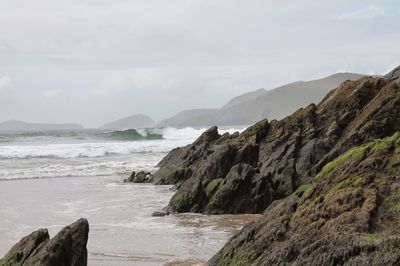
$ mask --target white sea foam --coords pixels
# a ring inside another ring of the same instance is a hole
[[[187,143],[182,141],[154,140],[156,141],[136,141],[128,142],[92,143],[52,144],[20,145],[4,145],[0,146],[0,159],[10,159],[14,158],[23,159],[28,159],[37,157],[40,158],[71,158],[94,157],[111,157],[117,155],[125,155],[137,153],[154,153],[167,152],[178,145]]]
[[[159,140],[119,141],[112,140],[104,137],[107,132],[89,131],[84,131],[61,133],[34,133],[0,134],[4,141],[0,143],[0,180],[9,179],[40,178],[55,177],[78,176],[126,175],[133,170],[154,170],[157,163],[173,148],[186,145],[198,138],[205,129],[187,128],[178,129],[174,128],[163,128],[161,129],[147,129],[137,130],[141,135],[152,134],[160,134],[164,138]],[[232,133],[238,129],[221,129],[220,134],[227,132]]]

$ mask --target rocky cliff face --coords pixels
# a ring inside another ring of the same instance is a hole
[[[356,81],[347,81],[327,95],[318,105],[312,104],[279,121],[261,121],[240,134],[219,135],[216,127],[211,128],[192,144],[172,151],[159,163],[160,169],[155,175],[155,184],[176,184],[178,189],[169,204],[167,211],[177,212],[228,213],[261,213],[272,201],[291,195],[300,185],[309,183],[322,167],[353,146],[390,135],[400,129],[400,88],[394,81],[391,74],[390,78],[366,77]]]
[[[0,261],[1,266],[41,265],[42,266],[83,266],[87,265],[87,249],[86,247],[88,239],[89,225],[87,219],[80,219],[74,223],[63,228],[57,235],[50,239],[47,229],[40,229],[23,238],[16,244],[10,250]]]
[[[393,81],[398,82],[396,83],[400,85],[400,66],[396,68],[392,71],[386,75],[385,74],[385,78],[389,81]]]
[[[328,164],[311,180],[311,184],[300,186],[295,193],[270,205],[261,218],[255,222],[248,224],[223,247],[208,263],[208,265],[400,265],[400,132],[382,140],[378,139],[374,141],[352,149]]]

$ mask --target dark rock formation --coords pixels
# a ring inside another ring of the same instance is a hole
[[[87,265],[87,249],[86,247],[88,239],[89,225],[87,219],[80,219],[72,224],[63,228],[57,235],[50,239],[47,229],[40,229],[23,238],[16,244],[10,250],[0,261],[0,265],[8,266],[21,265],[61,266],[82,266]]]
[[[155,174],[155,184],[175,184],[178,190],[171,200],[167,212],[235,213],[260,213],[274,200],[283,198],[293,193],[301,184],[309,183],[313,176],[327,163],[354,146],[389,135],[400,129],[400,88],[395,82],[379,77],[366,77],[356,81],[348,81],[329,93],[318,105],[312,104],[279,121],[274,120],[270,122],[263,120],[241,133],[219,135],[216,127],[212,127],[191,145],[172,150],[159,164],[160,169]]]
[[[400,84],[400,66],[396,68],[392,71],[386,75],[385,74],[385,78],[389,81],[394,81],[398,83],[396,84]]]
[[[150,172],[140,171],[137,173],[136,174],[134,170],[131,175],[128,178],[124,179],[124,183],[130,183],[128,182],[135,183],[149,183],[153,182],[154,177],[152,176]]]
[[[226,244],[208,263],[208,265],[359,265],[400,265],[400,132],[391,137],[381,140],[377,140],[352,149],[328,164],[312,179],[309,185],[300,186],[295,193],[283,199],[273,202],[260,219],[247,225]]]
[[[153,217],[161,217],[166,215],[168,214],[164,211],[154,211],[152,214]]]

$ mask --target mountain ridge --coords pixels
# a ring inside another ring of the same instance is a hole
[[[332,89],[336,87],[345,80],[355,80],[365,75],[360,74],[350,73],[337,73],[323,78],[307,81],[296,81],[270,90],[260,89],[242,94],[233,98],[219,109],[205,109],[204,113],[197,111],[195,115],[191,114],[186,117],[184,111],[170,118],[162,120],[158,124],[159,128],[169,126],[178,127],[193,126],[197,127],[217,125],[220,126],[247,126],[255,123],[258,121],[266,118],[271,119],[279,119],[293,112],[298,108],[312,102],[318,102]]]
[[[79,124],[73,123],[64,123],[60,124],[46,123],[33,123],[17,120],[6,120],[8,121],[1,122],[0,125],[0,131],[19,131],[26,130],[30,131],[45,130],[70,130],[83,129],[83,126]]]
[[[150,118],[149,116],[142,114],[136,114],[120,119],[101,125],[99,128],[104,129],[123,129],[142,128],[151,128],[155,126],[156,125],[155,121]]]

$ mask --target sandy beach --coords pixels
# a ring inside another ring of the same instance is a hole
[[[86,217],[90,223],[90,229],[88,246],[89,256],[88,265],[174,265],[179,262],[185,261],[189,265],[194,265],[206,261],[226,242],[228,238],[246,222],[256,217],[251,215],[233,215],[210,216],[195,214],[182,214],[163,217],[151,217],[152,212],[165,206],[168,202],[173,193],[168,186],[156,186],[149,184],[124,184],[119,176],[115,177],[80,177],[52,178],[0,181],[0,201],[3,205],[0,209],[0,235],[2,240],[0,244],[0,254],[7,252],[11,246],[24,236],[39,228],[48,228],[51,236],[55,234],[65,225],[81,217]]]

